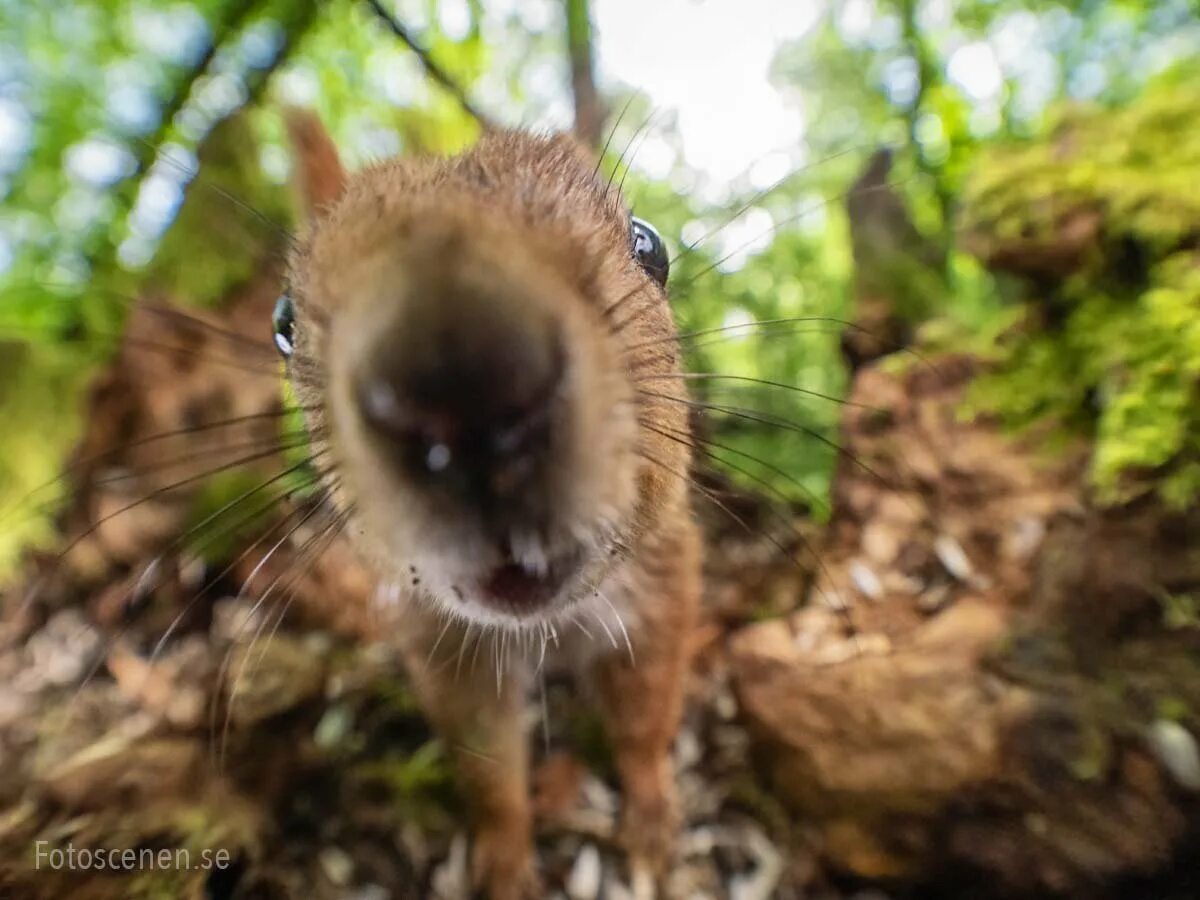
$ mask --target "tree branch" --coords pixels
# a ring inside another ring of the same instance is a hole
[[[405,26],[383,6],[380,0],[365,0],[380,21],[416,55],[427,75],[436,82],[448,93],[452,95],[462,108],[486,130],[490,130],[495,127],[491,120],[475,107],[462,88],[445,69],[432,58],[430,51],[419,43]]]
[[[598,147],[602,137],[607,111],[596,87],[592,46],[592,30],[588,0],[565,0],[568,51],[571,67],[571,81],[574,104],[574,130],[577,136],[590,147]]]
[[[132,171],[112,188],[116,211],[111,223],[119,223],[118,230],[111,227],[99,229],[85,245],[83,252],[91,273],[110,274],[115,267],[119,233],[125,232],[144,177],[158,155],[173,126],[175,117],[184,107],[196,82],[206,71],[225,40],[237,32],[256,8],[257,0],[233,0],[220,10],[219,18],[212,26],[212,38],[202,54],[175,80],[172,90],[160,110],[160,118],[153,134],[149,138],[137,140]]]
[[[917,0],[900,0],[899,9],[904,43],[917,66],[917,92],[906,114],[908,141],[918,167],[929,179],[938,202],[941,219],[939,241],[943,249],[949,246],[952,227],[952,209],[953,201],[945,187],[938,167],[931,162],[918,138],[918,124],[930,89],[936,85],[940,71],[933,58],[931,49],[923,37],[917,18]]]

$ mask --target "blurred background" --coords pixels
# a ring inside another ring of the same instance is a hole
[[[472,143],[485,121],[514,127],[576,130],[673,250],[672,301],[693,370],[747,379],[696,383],[709,409],[710,486],[736,494],[753,535],[711,516],[710,593],[690,736],[692,840],[726,848],[685,876],[680,896],[836,896],[996,890],[1007,895],[1197,896],[1181,861],[1197,844],[1200,570],[1194,513],[1200,478],[1200,8],[1194,0],[971,0],[655,0],[155,0],[0,1],[0,583],[10,582],[5,678],[60,657],[86,661],[0,699],[16,814],[0,823],[0,845],[18,848],[0,876],[22,870],[23,840],[84,803],[86,777],[49,782],[57,814],[30,794],[26,754],[47,740],[28,722],[99,670],[121,687],[123,670],[96,628],[54,615],[129,591],[168,536],[230,496],[228,483],[97,551],[32,619],[23,589],[72,530],[120,502],[80,504],[88,479],[53,480],[84,449],[141,433],[215,382],[207,370],[170,380],[131,351],[179,337],[136,330],[138,298],[195,310],[270,344],[269,306],[279,285],[280,231],[295,224],[280,110],[292,104],[316,109],[352,166],[400,153],[451,153]],[[288,708],[338,773],[353,768],[331,748],[354,732],[353,761],[403,799],[450,803],[435,744],[416,739],[392,770],[375,757],[383,739],[364,708],[412,718],[412,707],[356,696],[339,707],[315,687]],[[444,821],[402,841],[410,872],[375,872],[361,821],[339,845],[312,823],[338,797],[313,800],[304,825],[327,896],[353,896],[352,885],[433,884],[452,867],[455,828]],[[252,809],[233,838],[251,882],[289,831],[269,832]],[[591,839],[575,819],[552,852],[565,886]],[[857,636],[807,602],[815,593],[851,608]],[[153,840],[187,843],[194,823],[158,818]],[[796,570],[776,552],[799,539],[822,548]],[[843,661],[850,643],[868,659],[823,680],[810,667]],[[206,573],[231,554],[230,537],[194,554]],[[784,788],[785,802],[743,776],[751,761]],[[583,772],[564,763],[550,774],[589,784]],[[280,710],[245,718],[248,735]]]
[[[877,175],[905,205],[899,231],[862,223],[858,236],[873,278],[900,282],[899,311],[911,321],[941,318],[955,340],[992,339],[1014,320],[1002,286],[953,240],[971,174],[991,148],[1048,131],[1066,103],[1122,108],[1145,90],[1187,79],[1200,32],[1193,3],[858,2],[790,4],[674,1],[651,4],[457,1],[399,3],[387,8],[483,114],[503,124],[548,129],[571,127],[573,59],[597,96],[589,138],[609,145],[609,166],[630,168],[625,187],[637,214],[655,223],[682,257],[676,267],[676,312],[684,331],[806,314],[851,318],[853,236],[843,200],[876,149],[890,148],[892,165]],[[0,9],[0,325],[41,345],[3,371],[6,430],[0,502],[53,475],[76,430],[70,402],[47,403],[114,348],[115,298],[154,278],[183,303],[212,304],[243,277],[254,253],[229,233],[264,240],[270,229],[237,202],[210,203],[212,218],[181,224],[174,245],[161,246],[197,168],[197,152],[219,122],[238,121],[217,178],[245,205],[289,223],[288,152],[281,142],[280,107],[292,103],[316,108],[353,164],[405,151],[450,152],[471,142],[480,126],[366,3],[5,3]],[[792,382],[826,394],[842,391],[846,376],[833,339],[792,333],[787,341],[724,341],[698,350],[695,368]],[[793,443],[787,466],[808,491],[823,498],[832,464],[829,448],[810,441]],[[825,430],[833,424],[834,407],[773,394],[771,409]],[[1060,398],[1073,403],[1100,389],[1099,376],[1082,376]],[[1115,463],[1165,460],[1166,449],[1121,449]],[[775,433],[736,436],[778,462]],[[0,539],[0,559],[13,560],[15,531],[11,522]],[[1056,398],[1031,396],[1014,413],[1037,413]],[[1141,176],[1163,171],[1161,161],[1131,160]],[[1075,361],[1063,358],[1052,378],[1072,379]],[[1020,389],[1051,387],[1039,369]],[[916,262],[898,276],[892,251]],[[1163,151],[1187,152],[1164,135]],[[865,206],[889,204],[881,190]]]

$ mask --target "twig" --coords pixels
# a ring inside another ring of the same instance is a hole
[[[577,136],[590,147],[598,148],[602,137],[607,111],[597,89],[594,70],[592,30],[588,0],[566,0],[566,20],[568,52],[570,61],[572,91],[574,103],[574,129]]]
[[[314,23],[320,4],[314,0],[301,0],[292,7],[292,16],[287,18],[280,17],[283,35],[272,56],[264,66],[252,70],[245,76],[247,95],[246,106],[251,106],[260,98],[272,77],[290,58],[300,39]]]
[[[495,127],[488,117],[475,107],[462,88],[445,69],[432,58],[430,51],[419,43],[402,23],[385,8],[379,0],[365,0],[375,15],[416,55],[427,75],[435,81],[447,92],[453,96],[462,108],[486,130],[490,130]]]

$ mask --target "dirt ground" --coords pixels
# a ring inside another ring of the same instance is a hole
[[[709,534],[704,622],[697,632],[688,713],[675,752],[686,819],[667,893],[673,897],[884,898],[944,896],[1197,897],[1200,770],[1195,741],[1200,707],[1200,628],[1184,614],[1172,619],[1163,597],[1186,597],[1200,578],[1196,521],[1143,504],[1115,515],[1090,509],[1078,477],[1081,450],[1052,458],[956,411],[978,364],[958,356],[919,366],[863,368],[845,417],[832,523],[821,528],[797,513],[790,524],[749,495],[731,496],[751,534],[698,501]],[[179,547],[190,506],[170,491],[93,531],[69,558],[30,559],[25,582],[6,596],[0,651],[0,887],[10,897],[467,897],[467,830],[444,751],[421,717],[387,642],[359,638],[373,585],[339,543],[306,567],[303,530],[260,569],[253,528],[232,542],[223,572]],[[550,897],[633,897],[613,829],[620,800],[603,736],[581,687],[551,671],[529,705],[540,865]],[[215,412],[249,416],[275,407],[279,396],[187,361],[126,354],[96,389],[85,451]],[[77,467],[77,501],[63,522],[69,535],[157,489],[165,476],[144,446],[132,457]],[[56,869],[38,851],[67,847],[228,853],[227,867],[122,871]],[[130,334],[162,343],[190,324],[139,313]],[[287,577],[287,604],[253,602],[276,577]],[[255,316],[266,295],[249,290],[242,303]]]

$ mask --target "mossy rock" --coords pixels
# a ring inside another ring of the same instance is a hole
[[[1024,277],[1025,314],[1000,342],[997,372],[979,382],[971,398],[973,410],[994,412],[1014,428],[1048,420],[1095,439],[1090,475],[1097,502],[1114,505],[1153,492],[1174,508],[1187,507],[1200,493],[1200,195],[1193,188],[1200,180],[1200,136],[1192,125],[1200,116],[1200,81],[1178,74],[1149,87],[1143,96],[1123,109],[1073,108],[1062,112],[1043,139],[984,153],[963,198],[962,241],[991,268]]]

